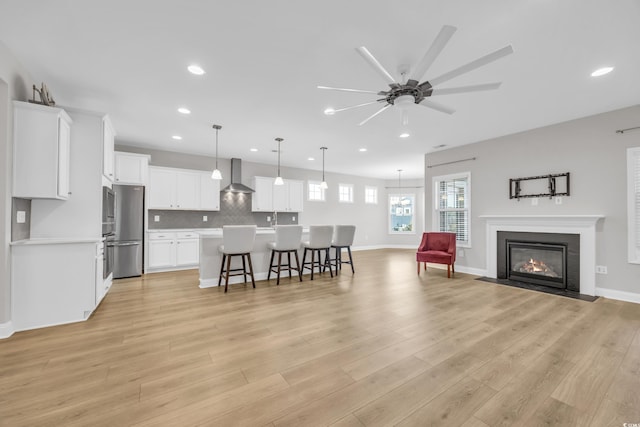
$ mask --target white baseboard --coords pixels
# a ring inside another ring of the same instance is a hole
[[[459,272],[483,277],[487,275],[487,271],[488,270],[471,267],[461,266],[457,265],[455,266],[456,272]]]
[[[640,294],[636,293],[629,292],[610,289],[606,288],[602,288],[596,287],[596,296],[601,296],[607,298],[623,301],[635,303],[640,304]]]
[[[4,323],[0,323],[0,339],[2,339],[9,338],[15,331],[13,325],[11,321]]]

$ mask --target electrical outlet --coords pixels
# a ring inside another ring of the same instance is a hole
[[[459,248],[457,254],[459,257],[463,257],[465,256],[465,252],[464,249],[460,248],[460,250]]]
[[[601,266],[597,265],[595,268],[597,274],[607,274],[607,267],[605,266]]]
[[[531,201],[531,205],[533,206],[537,206],[538,204],[538,198],[532,198]]]
[[[293,216],[292,219],[294,221],[296,221],[296,216]]]
[[[160,217],[159,215],[155,215],[154,218],[154,222],[158,222],[160,221]]]
[[[208,221],[208,217],[207,215],[203,215],[203,222],[207,222]]]
[[[16,220],[17,223],[25,223],[26,221],[26,211],[17,211],[17,215]]]
[[[267,216],[266,219],[267,222],[270,222],[271,220],[271,216]]]
[[[557,205],[561,205],[562,203],[562,197],[558,196],[556,196],[555,199],[555,204]]]

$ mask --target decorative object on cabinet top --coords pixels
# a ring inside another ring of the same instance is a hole
[[[32,99],[28,102],[32,103],[49,106],[55,106],[55,101],[50,94],[47,86],[43,83],[41,83],[41,87],[39,90],[34,83],[32,87],[33,90],[32,95]],[[37,92],[39,96],[40,101],[35,100]]]

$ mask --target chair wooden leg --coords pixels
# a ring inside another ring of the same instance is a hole
[[[223,253],[222,257],[220,269],[218,285],[219,286],[221,285],[222,277],[224,269],[224,262],[225,264],[226,255],[224,254]]]
[[[279,251],[278,254],[278,258],[277,275],[277,285],[279,285],[280,276],[281,270],[281,260],[282,252]]]
[[[452,275],[456,276],[455,275],[455,270],[453,262],[451,265],[452,273]]]
[[[249,266],[249,270],[253,288],[255,289],[256,286],[255,285],[254,275],[252,265],[251,256],[248,252],[248,254],[246,254]]]
[[[225,293],[227,292],[228,288],[229,276],[230,266],[231,256],[229,255],[228,254],[226,258],[227,260],[226,268],[225,287]]]
[[[287,255],[288,265],[287,264],[289,276],[290,278],[292,277],[291,268],[291,251],[287,251]]]
[[[420,263],[418,260],[417,265],[417,274],[420,275],[420,269],[421,271],[420,267]]]
[[[311,251],[311,280],[314,280],[314,276],[315,258],[315,252],[316,252],[313,248]]]
[[[272,250],[270,259],[268,275],[267,280],[270,280],[270,275],[272,272],[273,267],[273,263],[275,252],[276,251]]]
[[[351,250],[349,245],[347,248],[347,249],[349,257],[349,262],[351,266],[352,272],[352,274],[355,274],[354,264],[353,263]]]
[[[293,253],[295,253],[295,257],[297,269],[299,275],[299,279],[301,283],[302,281],[302,267],[301,269],[298,252],[297,250]]]
[[[330,259],[330,249],[328,248],[326,248],[325,253],[325,269],[328,264],[330,275],[333,279],[333,274]],[[337,275],[337,270],[336,273]]]
[[[448,278],[452,277],[450,275],[450,264],[447,264],[447,276]]]

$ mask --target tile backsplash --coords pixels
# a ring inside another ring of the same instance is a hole
[[[220,228],[224,225],[242,225],[255,224],[260,227],[271,226],[275,224],[273,213],[251,212],[251,194],[239,193],[221,193],[220,200],[220,211],[153,210],[148,210],[148,229],[210,228]],[[298,213],[278,213],[278,224],[298,224]],[[159,221],[155,221],[157,216]],[[270,221],[266,220],[269,216]]]

